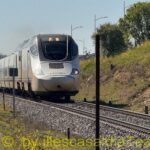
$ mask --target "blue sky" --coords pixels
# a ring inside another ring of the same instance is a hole
[[[123,16],[123,0],[0,0],[0,53],[7,54],[14,53],[15,49],[20,43],[36,34],[43,33],[53,33],[70,34],[71,30],[71,23],[75,27],[80,25],[84,28],[73,30],[73,38],[77,41],[80,50],[80,54],[84,53],[83,52],[83,42],[80,41],[85,41],[85,47],[92,52],[94,52],[94,46],[92,41],[91,36],[94,30],[94,13],[99,17],[108,16],[108,18],[99,20],[97,22],[97,28],[101,24],[109,22],[112,23],[117,23],[118,19]],[[136,2],[149,1],[149,0],[125,0],[127,7]]]

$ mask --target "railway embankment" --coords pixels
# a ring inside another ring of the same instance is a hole
[[[144,106],[146,105],[150,106],[150,95],[148,91],[150,90],[150,41],[148,41],[143,44],[135,48],[127,50],[122,53],[115,56],[109,57],[105,57],[101,58],[101,63],[100,67],[101,71],[100,75],[101,87],[100,86],[101,99],[105,102],[113,101],[111,102],[118,105],[118,107],[124,105],[124,108],[129,109],[134,111],[143,112],[144,110]],[[76,99],[82,99],[82,101],[85,96],[88,100],[95,100],[95,60],[93,56],[92,58],[83,60],[80,61],[81,70],[80,87],[80,92],[76,97]]]
[[[49,150],[53,149],[58,150],[76,150],[78,146],[74,145],[71,146],[70,142],[67,138],[67,135],[53,130],[49,130],[45,124],[36,122],[38,121],[33,121],[21,116],[19,112],[17,112],[17,116],[14,120],[11,109],[8,106],[4,112],[3,105],[0,105],[0,150],[18,150],[35,149],[40,150],[38,149]],[[79,147],[82,150],[94,150],[93,146],[89,146],[83,145]],[[71,139],[76,140],[80,140],[76,137],[71,135]],[[64,139],[64,143],[60,143],[63,142]]]
[[[75,109],[71,107],[66,107],[66,108],[62,105],[45,101],[41,101],[41,103],[22,98],[17,97],[16,100],[16,105],[17,117],[22,118],[27,118],[28,122],[27,126],[30,128],[30,124],[35,123],[39,124],[47,129],[50,130],[60,131],[66,133],[68,129],[69,128],[71,132],[71,138],[75,136],[80,137],[86,139],[93,139],[94,141],[95,129],[95,115],[78,109]],[[132,137],[132,143],[134,143],[130,148],[125,146],[129,146],[127,145],[121,145],[124,148],[128,149],[133,148],[134,150],[135,146],[136,145],[134,145],[137,141],[142,140],[142,144],[145,144],[145,140],[150,138],[149,137],[149,130],[143,128],[143,129],[133,124],[126,124],[125,122],[121,122],[118,120],[114,121],[113,118],[108,118],[104,116],[100,116],[101,118],[100,126],[101,136],[103,138],[107,141],[106,145],[102,146],[104,149],[107,148],[115,148],[119,146],[120,148],[119,140],[120,142],[120,138],[124,142],[129,138],[130,141]],[[6,106],[10,109],[8,110],[12,110],[12,96],[6,96],[5,94],[5,98]],[[116,141],[112,144],[114,145],[109,145],[110,139],[115,140]],[[91,146],[87,148],[89,149],[93,147],[92,143]],[[1,96],[0,102],[2,103],[2,98]],[[16,123],[17,128],[20,125]],[[16,120],[14,119],[10,118],[14,121]],[[82,147],[83,149],[84,145],[84,143]],[[26,134],[26,130],[24,133]],[[115,144],[119,144],[119,145],[115,145]],[[18,128],[17,131],[15,132],[18,132]],[[38,134],[40,135],[39,131]],[[11,116],[12,118],[12,113]]]
[[[26,117],[33,122],[44,123],[49,129],[54,130],[60,131],[66,133],[69,127],[72,134],[84,137],[94,137],[94,130],[95,124],[94,119],[83,116],[79,114],[69,112],[66,110],[65,110],[51,106],[51,105],[44,104],[32,101],[21,98],[16,98],[16,110],[20,112],[20,114],[22,117]],[[11,108],[12,108],[13,104],[12,97],[7,97],[6,100],[6,105]]]
[[[80,137],[89,138],[93,138],[94,140],[95,134],[95,116],[93,113],[70,107],[65,107],[62,105],[57,105],[59,104],[43,101],[41,103],[17,97],[16,100],[16,111],[18,111],[19,112],[21,117],[25,117],[32,121],[33,122],[37,122],[45,125],[49,128],[48,129],[60,131],[66,133],[68,129],[69,128],[72,134]],[[103,115],[100,123],[101,133],[103,135],[118,135],[118,136],[131,134],[136,135],[134,136],[141,134],[142,136],[142,131],[135,132],[137,131],[132,128],[132,125],[128,124],[125,127],[124,124],[125,122],[118,123],[121,121],[117,120],[111,120],[112,117],[107,119],[105,116],[107,117],[106,114],[104,117]],[[12,97],[13,96],[6,96],[6,105],[12,109],[13,104]]]

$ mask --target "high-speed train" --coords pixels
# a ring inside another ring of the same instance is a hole
[[[79,64],[78,47],[72,37],[68,35],[52,34],[40,34],[35,36],[30,39],[23,42],[17,49],[15,53],[0,60],[0,87],[8,89],[12,89],[13,85],[12,78],[9,74],[9,68],[18,68],[18,76],[15,77],[15,90],[22,93],[25,92],[29,94],[51,96],[51,95],[59,97],[65,97],[66,99],[70,99],[70,96],[73,96],[78,93],[79,89]]]

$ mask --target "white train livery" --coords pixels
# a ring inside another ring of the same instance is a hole
[[[72,37],[67,35],[51,34],[42,34],[34,36],[30,39],[23,42],[17,49],[15,53],[4,58],[0,60],[0,87],[8,89],[12,89],[13,84],[12,79],[9,75],[9,68],[18,68],[18,75],[15,79],[15,87],[16,91],[23,93],[24,92],[31,94],[40,95],[45,95],[50,96],[52,95],[60,97],[64,97],[68,99],[72,96],[78,93],[79,89],[79,64],[78,47]]]

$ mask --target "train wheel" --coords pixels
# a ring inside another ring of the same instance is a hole
[[[17,83],[17,94],[20,95],[21,95],[22,92],[21,91],[20,83],[18,81]]]
[[[30,98],[34,98],[34,92],[33,94],[31,84],[32,83],[28,82],[28,95]]]

